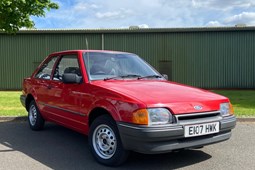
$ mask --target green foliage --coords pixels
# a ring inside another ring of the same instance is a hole
[[[4,31],[8,33],[13,33],[17,32],[20,28],[24,27],[28,28],[32,28],[34,27],[34,23],[30,18],[30,16],[35,16],[40,17],[45,16],[45,9],[49,11],[51,9],[58,9],[58,5],[56,3],[52,3],[51,0],[0,0],[0,30]]]
[[[26,110],[22,105],[19,98],[22,93],[20,92],[22,91],[16,92],[12,92],[0,91],[0,116],[23,116],[27,115],[27,111]]]

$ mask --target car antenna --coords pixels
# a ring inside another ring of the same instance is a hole
[[[86,46],[87,50],[89,50],[88,45],[88,41],[86,37]]]

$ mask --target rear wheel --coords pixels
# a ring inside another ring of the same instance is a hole
[[[123,148],[116,124],[115,122],[110,116],[106,115],[102,115],[97,118],[96,119],[92,124],[90,128],[89,137],[89,143],[90,149],[93,155],[98,162],[109,166],[117,166],[123,163],[127,159],[128,155],[129,152]]]
[[[28,119],[29,125],[32,130],[39,130],[43,129],[45,121],[44,120],[40,113],[34,100],[32,100],[29,105],[28,115]]]

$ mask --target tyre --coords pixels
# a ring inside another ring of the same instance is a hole
[[[34,100],[30,102],[29,106],[28,115],[28,119],[29,125],[32,130],[39,130],[43,129],[45,121],[44,120],[40,113],[40,112]]]
[[[110,116],[106,115],[102,115],[95,119],[92,124],[90,128],[90,131],[88,136],[90,151],[91,149],[92,154],[96,160],[97,161],[102,164],[109,166],[118,166],[125,162],[128,156],[129,152],[123,148],[122,144],[117,127],[115,122]]]

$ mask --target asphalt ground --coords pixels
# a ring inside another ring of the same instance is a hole
[[[83,135],[55,124],[47,123],[43,131],[36,132],[30,130],[26,121],[19,120],[21,121],[10,121],[0,122],[0,170],[25,169],[57,169],[61,170],[70,169],[90,169],[94,170],[101,169],[105,170],[110,169],[130,169],[134,170],[139,169],[153,170],[170,169],[204,169],[244,170],[255,169],[255,122],[238,122],[230,140],[220,143],[208,146],[198,150],[189,150],[156,155],[147,155],[135,153],[131,153],[130,157],[125,164],[117,168],[106,167],[95,162],[88,148],[87,137]]]

